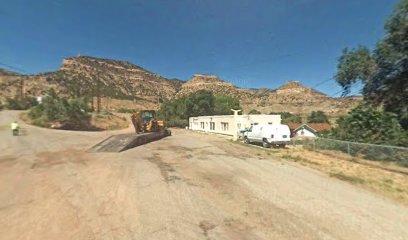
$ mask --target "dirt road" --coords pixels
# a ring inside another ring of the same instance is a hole
[[[282,163],[271,157],[259,157],[254,151],[221,138],[179,130],[171,137],[120,153],[84,153],[86,149],[114,132],[91,133],[49,130],[23,125],[23,136],[12,137],[8,125],[16,116],[17,112],[3,111],[0,115],[0,239],[155,239],[229,239],[233,240],[254,239],[408,239],[408,208],[356,187],[300,166]]]

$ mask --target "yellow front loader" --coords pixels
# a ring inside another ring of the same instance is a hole
[[[167,132],[169,136],[170,134],[169,130],[167,130],[166,122],[163,120],[157,120],[156,117],[156,112],[153,110],[143,110],[132,114],[131,119],[135,129],[136,134],[142,133],[166,131]]]

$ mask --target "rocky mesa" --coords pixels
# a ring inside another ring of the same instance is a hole
[[[333,98],[315,90],[302,85],[297,81],[291,81],[276,89],[243,89],[213,75],[196,74],[189,81],[183,81],[176,79],[168,79],[129,62],[85,56],[80,56],[64,59],[61,66],[57,71],[30,75],[23,75],[4,70],[0,70],[0,100],[21,96],[41,96],[50,88],[55,89],[59,94],[77,97],[84,96],[100,96],[103,108],[112,109],[124,108],[141,109],[157,109],[162,102],[201,90],[207,90],[217,94],[224,94],[239,98],[245,113],[254,108],[264,113],[285,111],[302,114],[306,114],[318,110],[323,111],[333,116],[337,116],[345,113],[357,104],[361,99],[360,97],[338,98]]]

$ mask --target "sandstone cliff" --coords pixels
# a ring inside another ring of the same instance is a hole
[[[285,111],[303,114],[307,114],[313,111],[320,110],[334,116],[343,114],[357,104],[361,98],[356,97],[339,99],[330,97],[320,92],[302,85],[297,81],[291,81],[277,89],[242,89],[213,75],[196,74],[189,80],[185,82],[177,79],[168,79],[128,62],[84,56],[63,59],[61,67],[57,71],[32,75],[22,75],[0,69],[0,101],[17,96],[22,92],[26,95],[33,96],[43,95],[50,88],[54,88],[58,94],[76,96],[101,96],[103,108],[117,109],[121,107],[145,109],[157,109],[161,102],[177,97],[193,93],[199,90],[207,90],[217,94],[226,94],[238,98],[245,112],[256,109],[264,113]]]

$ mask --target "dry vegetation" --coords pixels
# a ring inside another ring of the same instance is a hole
[[[91,125],[99,129],[106,130],[117,130],[126,128],[129,126],[129,122],[127,121],[125,117],[118,116],[114,114],[93,114],[91,120]]]
[[[90,121],[92,130],[115,130],[124,129],[128,127],[129,127],[129,123],[126,119],[126,117],[110,113],[104,113],[98,114],[94,113],[96,114],[92,114],[91,121]],[[28,117],[26,112],[20,114],[20,119],[24,121],[24,122],[28,124],[33,125],[32,120]]]
[[[296,147],[290,146],[285,149],[264,149],[260,147],[252,145],[246,145],[240,142],[237,144],[244,146],[253,147],[258,150],[255,155],[262,159],[268,156],[276,156],[283,161],[290,161],[322,172],[330,176],[359,186],[365,189],[379,193],[383,195],[397,200],[408,205],[408,169],[399,166],[392,163],[378,162],[370,161],[359,158],[352,158],[344,153],[333,151],[325,151],[317,152],[304,149],[300,146]]]

